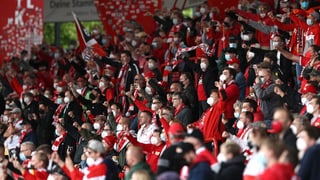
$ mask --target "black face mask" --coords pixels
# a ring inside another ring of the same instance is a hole
[[[40,115],[44,115],[45,114],[45,110],[41,109],[39,109],[39,113]]]
[[[97,99],[95,98],[97,97],[93,94],[90,94],[90,96],[89,96],[91,100]]]

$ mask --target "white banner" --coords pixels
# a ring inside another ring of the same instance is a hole
[[[63,22],[72,21],[74,20],[72,15],[72,11],[76,13],[78,18],[82,21],[86,21],[99,20],[99,16],[98,16],[96,7],[94,3],[94,0],[45,0],[44,3],[44,21],[47,22]]]

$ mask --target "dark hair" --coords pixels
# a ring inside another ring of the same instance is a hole
[[[270,52],[269,52],[265,54],[264,57],[269,58],[271,62],[276,63],[277,59],[276,55],[274,54],[276,53]]]
[[[121,52],[121,54],[125,54],[129,57],[130,57],[131,60],[131,52],[127,50],[125,50]]]
[[[253,122],[254,118],[254,117],[253,113],[249,111],[245,111],[244,113],[245,113],[246,118],[247,118],[251,121],[249,122]]]
[[[113,102],[110,106],[114,105],[118,108],[119,108],[122,113],[123,108],[121,104],[116,102]]]
[[[301,131],[305,131],[309,137],[310,138],[316,140],[320,137],[320,132],[319,128],[315,127],[308,125],[310,126],[305,126],[303,130]]]
[[[242,102],[244,103],[248,103],[249,104],[252,109],[253,107],[254,112],[256,112],[257,108],[257,102],[255,100],[248,98],[247,98]]]
[[[146,116],[149,116],[151,120],[152,116],[152,113],[150,111],[144,110],[145,111],[141,111],[140,113],[144,113],[148,115]]]
[[[185,75],[186,77],[190,82],[190,84],[193,84],[194,80],[194,79],[193,75],[189,72],[182,72],[181,75]]]
[[[234,77],[232,78],[235,79],[237,73],[235,69],[227,67],[226,67],[222,70],[226,70],[229,71],[230,75]]]

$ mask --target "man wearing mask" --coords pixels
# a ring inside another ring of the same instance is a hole
[[[233,69],[237,72],[236,74],[235,81],[238,85],[240,92],[239,100],[241,101],[244,100],[245,96],[246,86],[246,81],[243,74],[240,70],[240,60],[235,57],[233,58],[228,61],[227,60],[228,67]]]
[[[316,95],[312,97],[310,101],[306,106],[307,112],[313,116],[310,121],[310,124],[315,127],[320,128],[320,97]]]
[[[126,136],[133,145],[141,147],[144,152],[146,152],[146,160],[149,165],[150,166],[152,171],[155,173],[157,172],[157,163],[160,156],[165,147],[165,143],[161,140],[160,136],[161,132],[159,129],[155,129],[150,139],[150,143],[146,144],[142,143],[139,143],[132,135],[128,134]]]
[[[137,133],[137,141],[141,143],[148,144],[150,144],[151,138],[154,130],[157,128],[155,124],[151,122],[152,118],[152,113],[148,111],[141,111],[139,114],[139,127],[140,127]]]
[[[244,11],[240,10],[236,10],[237,13],[242,16],[246,18],[250,19],[254,21],[258,21],[263,22],[263,24],[271,26],[273,23],[269,16],[266,14],[270,11],[270,7],[269,4],[263,3],[259,5],[258,11],[259,9],[259,14],[248,13]],[[256,34],[257,39],[262,49],[270,49],[270,35],[260,31],[257,31]]]
[[[28,92],[24,94],[23,98],[24,106],[25,106],[23,110],[23,117],[29,119],[27,120],[32,120],[33,117],[31,116],[38,115],[39,108],[38,101],[37,103],[34,99],[34,95],[32,93]]]
[[[104,162],[103,156],[105,152],[105,149],[103,145],[100,141],[94,139],[89,141],[85,151],[86,159],[86,163],[88,166],[82,171],[75,167],[69,155],[66,157],[66,161],[64,163],[55,153],[53,156],[54,161],[61,167],[63,167],[64,172],[70,175],[71,179],[105,179],[107,172],[107,167],[105,163]]]
[[[64,124],[65,127],[68,128],[69,133],[76,139],[78,134],[77,130],[73,125],[75,122],[79,124],[80,126],[82,123],[82,108],[78,102],[76,100],[71,90],[67,90],[64,95],[64,101],[65,105],[59,115],[58,115],[60,123]]]
[[[233,105],[239,98],[240,93],[239,88],[235,81],[236,72],[233,68],[226,67],[222,72],[220,76],[220,80],[219,82],[215,82],[216,87],[219,89],[220,93],[225,104],[225,108],[223,112],[224,113],[224,117],[222,117],[228,121],[224,124],[227,130],[231,128],[235,120],[234,113]]]
[[[44,144],[51,144],[52,140],[53,140],[54,128],[52,125],[53,119],[54,109],[51,107],[50,107],[45,103],[41,101],[39,103],[39,117],[37,118],[37,122],[36,133],[37,137],[42,137],[38,139],[38,141],[39,145]]]
[[[69,154],[73,160],[73,158],[76,148],[76,140],[71,136],[69,132],[66,131],[64,126],[61,124],[56,122],[55,125],[55,133],[56,137],[53,143],[51,148],[53,152],[57,152],[59,156],[62,160],[65,160],[68,152]]]
[[[181,121],[184,126],[186,127],[186,126],[194,121],[192,118],[192,112],[190,108],[185,104],[185,100],[181,93],[174,93],[172,96],[172,101],[173,105],[172,105],[175,109],[174,115],[176,116],[174,117]]]
[[[198,73],[198,77],[199,77],[196,89],[198,93],[199,109],[199,115],[201,115],[208,108],[208,104],[206,102],[207,99],[210,95],[212,89],[214,89],[214,82],[219,79],[217,78],[218,74],[218,69],[215,62],[209,60],[211,59],[207,56],[208,55],[203,54],[200,58],[200,66],[201,67],[197,66],[198,68],[194,70]],[[191,67],[191,63],[189,66]]]
[[[272,116],[275,108],[280,107],[282,106],[281,97],[274,93],[274,90],[275,84],[272,79],[271,71],[271,67],[270,63],[264,62],[259,64],[258,76],[256,78],[255,83],[253,87],[255,92],[256,97],[260,100],[260,108],[263,113],[265,122],[270,125],[271,119],[272,121]]]

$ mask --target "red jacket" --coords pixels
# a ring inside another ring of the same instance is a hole
[[[226,119],[230,119],[234,118],[234,111],[233,107],[234,103],[238,100],[240,95],[240,91],[238,85],[233,81],[232,81],[227,84],[226,83],[226,88],[220,90],[220,94],[222,94],[224,102],[225,102],[224,111],[224,116]]]
[[[77,180],[88,179],[88,180],[93,179],[97,180],[100,179],[105,179],[107,172],[107,168],[106,164],[104,164],[102,157],[99,161],[98,159],[95,164],[91,166],[86,168],[82,171],[81,171],[77,168],[70,172],[65,165],[62,168],[65,173],[73,180]]]
[[[33,174],[32,174],[27,170],[24,171],[23,176],[24,180],[43,180],[47,179],[48,175],[49,175],[45,169],[38,169],[40,170],[35,170]]]
[[[276,163],[267,169],[261,174],[258,177],[259,180],[271,180],[269,179],[276,180],[283,180],[294,179],[295,175],[293,166],[290,164],[284,164]]]
[[[317,117],[319,118],[315,118],[317,119],[310,124],[315,127],[320,128],[320,117]]]
[[[130,135],[126,136],[133,145],[141,147],[144,152],[146,153],[146,160],[147,162],[150,166],[151,170],[155,173],[157,172],[157,163],[160,156],[165,147],[165,144],[163,143],[160,145],[159,146],[151,144],[146,144],[140,143],[134,138]]]

